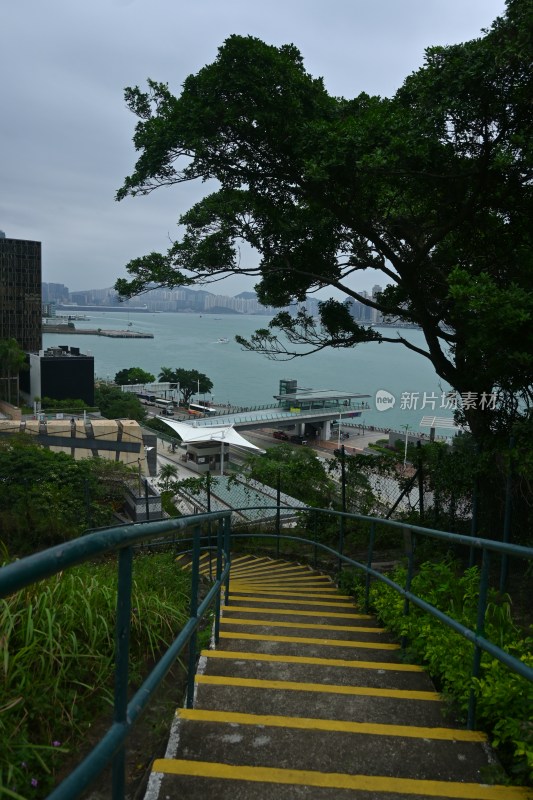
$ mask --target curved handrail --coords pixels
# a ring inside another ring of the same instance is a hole
[[[300,506],[294,508],[295,513],[323,514],[339,519],[339,541],[337,549],[311,538],[281,532],[278,513],[275,533],[231,532],[231,516],[233,512],[257,509],[265,510],[265,506],[248,506],[175,519],[123,525],[96,531],[0,568],[0,598],[11,594],[37,581],[105,553],[118,552],[118,578],[116,635],[115,706],[113,723],[90,754],[49,796],[50,800],[69,800],[80,795],[109,763],[113,761],[113,799],[118,800],[124,797],[124,743],[130,731],[179,654],[189,643],[188,705],[192,703],[196,649],[196,633],[200,622],[215,602],[215,640],[218,636],[222,587],[225,587],[225,602],[230,598],[231,539],[267,538],[276,540],[279,554],[279,541],[284,540],[307,544],[329,554],[338,561],[339,570],[344,563],[366,574],[366,602],[368,606],[370,578],[384,582],[400,594],[406,602],[404,613],[408,614],[408,604],[413,603],[464,637],[474,645],[472,677],[479,673],[481,651],[485,651],[528,681],[533,682],[533,669],[484,637],[483,622],[487,606],[489,554],[494,552],[533,560],[533,548],[426,528],[409,523],[383,519],[360,514]],[[157,539],[152,546],[162,546],[166,534],[174,536],[167,543],[176,544],[175,534],[193,527],[192,539],[180,539],[184,544],[192,542],[191,605],[189,620],[129,702],[127,698],[128,682],[129,630],[131,602],[133,548]],[[406,585],[402,586],[372,568],[375,534],[378,525],[415,537],[427,537],[479,550],[483,556],[479,593],[477,627],[475,631],[468,628],[417,596],[410,590],[414,564],[414,547],[408,547],[408,565]],[[214,537],[201,535],[201,526],[218,522],[216,541],[216,577],[204,600],[198,605],[199,563],[203,541],[211,551]],[[370,527],[366,564],[344,555],[344,523],[349,520],[367,523]],[[467,727],[475,727],[475,697],[472,690]],[[275,512],[292,506],[271,505]]]

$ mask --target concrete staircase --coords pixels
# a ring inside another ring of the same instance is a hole
[[[351,598],[340,594],[328,577],[302,566],[283,561],[244,556],[233,561],[229,602],[224,608],[218,649],[202,651],[197,677],[194,709],[179,709],[165,758],[155,761],[146,800],[198,799],[229,800],[297,799],[420,800],[431,798],[482,800],[524,800],[532,795],[527,789],[489,784],[495,761],[482,733],[456,728],[444,718],[441,702],[426,674],[419,667],[400,662],[398,644],[367,615],[357,613]]]

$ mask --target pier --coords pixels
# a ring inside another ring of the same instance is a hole
[[[100,336],[112,338],[143,339],[154,338],[154,334],[147,332],[140,332],[128,330],[100,329],[78,329],[65,324],[59,325],[45,325],[41,328],[43,333],[74,334]]]

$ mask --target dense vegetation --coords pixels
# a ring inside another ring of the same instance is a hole
[[[155,376],[152,374],[138,367],[132,367],[128,368],[124,368],[118,371],[115,376],[114,381],[117,385],[132,385],[150,383],[155,380]]]
[[[109,419],[132,419],[140,422],[144,420],[146,416],[146,410],[136,396],[129,392],[123,392],[119,387],[102,383],[95,388],[95,403],[103,416]]]
[[[487,731],[505,766],[513,777],[523,782],[533,782],[533,685],[509,670],[488,654],[482,654],[480,678],[472,681],[472,644],[415,606],[411,606],[409,616],[404,615],[404,599],[382,581],[371,584],[370,601],[379,619],[400,638],[406,637],[408,644],[407,657],[425,666],[448,702],[451,712],[465,723],[471,689],[474,689],[477,700],[476,719],[479,727]],[[479,572],[476,566],[464,572],[459,564],[449,557],[436,561],[427,561],[421,565],[412,581],[412,592],[472,630],[476,630],[476,621],[479,587]],[[491,590],[485,624],[487,638],[533,668],[533,637],[513,622],[510,597]],[[353,589],[357,598],[363,602],[364,590],[363,581],[345,576],[346,585]],[[405,586],[406,568],[401,565],[389,576],[400,585]]]
[[[245,468],[241,474],[241,478],[255,480],[274,488],[279,487],[281,491],[310,506],[324,508],[329,506],[335,495],[335,486],[328,474],[324,465],[317,457],[315,451],[310,448],[300,446],[296,447],[283,443],[276,447],[270,448],[262,455],[252,455],[247,458]]]
[[[116,598],[116,565],[115,561],[86,564],[66,571],[0,601],[0,661],[2,665],[2,682],[0,686],[0,792],[16,800],[46,797],[66,761],[75,764],[95,721],[111,722],[113,693]],[[132,680],[138,683],[147,673],[147,663],[172,641],[188,613],[188,580],[177,566],[171,554],[135,558],[130,668]]]
[[[27,435],[0,438],[0,541],[10,557],[21,556],[79,536],[88,528],[116,523],[115,512],[122,507],[125,478],[131,475],[131,470],[119,463],[90,458],[76,461],[69,455],[50,451],[35,445]]]

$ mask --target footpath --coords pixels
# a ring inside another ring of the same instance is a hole
[[[155,761],[145,800],[203,799],[230,800],[343,800],[425,800],[432,797],[453,800],[526,800],[532,796],[527,789],[491,784],[497,774],[495,761],[483,733],[461,729],[446,718],[439,696],[421,668],[401,661],[399,645],[369,616],[359,613],[350,598],[339,593],[329,578],[302,565],[247,555],[233,559],[230,590],[221,621],[218,647],[201,652],[193,709],[178,709],[165,757]],[[204,574],[209,574],[208,555],[202,560]]]

